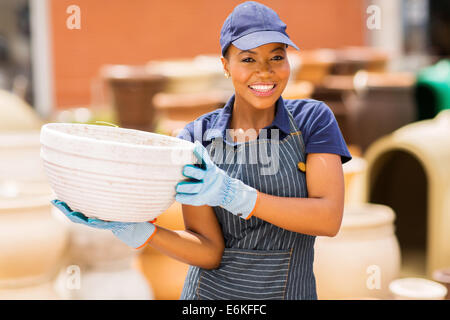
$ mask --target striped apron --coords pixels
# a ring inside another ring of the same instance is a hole
[[[189,267],[182,293],[180,298],[193,300],[200,299],[255,299],[317,299],[315,279],[313,272],[314,244],[315,236],[288,231],[255,217],[245,220],[234,215],[220,207],[213,207],[223,232],[225,247],[220,266],[216,269],[208,270],[193,266]],[[290,134],[280,141],[277,137],[263,138],[235,145],[230,148],[228,142],[224,142],[222,138],[215,138],[208,147],[211,157],[218,167],[224,170],[229,176],[240,180],[263,193],[283,197],[307,197],[305,166],[306,160],[305,147],[302,135],[295,124],[292,114],[288,111],[290,126]],[[278,167],[270,173],[268,159],[272,161],[269,165],[273,168],[273,162],[278,160]],[[225,161],[219,161],[216,152],[222,150]],[[256,146],[260,160],[254,160]],[[264,159],[260,155],[264,153],[268,156]]]

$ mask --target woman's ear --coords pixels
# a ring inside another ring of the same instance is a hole
[[[222,56],[221,59],[222,64],[223,66],[224,74],[229,76],[230,76],[230,74],[228,64],[228,60]]]

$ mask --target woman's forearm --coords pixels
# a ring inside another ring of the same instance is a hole
[[[207,269],[213,269],[219,266],[224,248],[203,236],[194,232],[187,230],[171,230],[158,226],[155,234],[148,243],[148,245],[173,258],[182,262]]]
[[[343,207],[337,205],[334,200],[323,198],[302,198],[280,197],[259,193],[258,203],[253,215],[261,219],[287,230],[310,235],[321,236],[335,236],[339,230],[341,224]]]

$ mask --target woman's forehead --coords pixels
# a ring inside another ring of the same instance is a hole
[[[269,53],[277,51],[286,51],[286,45],[282,43],[270,43],[263,45],[247,50],[242,50],[238,48],[232,44],[229,47],[234,54],[248,53],[253,54],[265,53]]]

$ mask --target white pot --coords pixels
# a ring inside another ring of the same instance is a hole
[[[430,280],[419,278],[404,278],[392,281],[389,285],[390,291],[395,299],[400,300],[443,300],[447,293],[447,288],[439,283]]]
[[[54,287],[54,281],[49,281],[41,284],[26,287],[16,288],[0,289],[0,300],[58,300],[62,298],[57,292]]]
[[[59,268],[65,252],[68,236],[66,228],[51,216],[49,196],[36,196],[16,195],[12,197],[0,193],[0,288],[6,288],[19,287],[39,284],[49,280]]]
[[[55,290],[63,299],[80,300],[150,300],[154,298],[152,289],[148,284],[144,276],[138,271],[132,268],[118,269],[98,268],[90,269],[76,268],[76,266],[69,266],[62,269],[55,282]]]
[[[315,249],[314,272],[316,277],[318,298],[325,299],[385,298],[389,296],[388,284],[397,277],[400,267],[400,248],[394,232],[394,227],[393,223],[395,215],[391,208],[383,205],[365,203],[345,206],[343,219],[340,231],[336,237],[316,237]]]
[[[131,221],[140,222],[152,220],[167,209],[175,200],[175,185],[185,178],[182,174],[182,168],[185,164],[197,162],[193,153],[193,143],[173,137],[136,130],[104,126],[60,123],[51,123],[43,126],[41,132],[41,155],[49,181],[58,199],[67,203],[72,210],[81,212],[88,216],[111,221]]]
[[[39,155],[40,151],[39,131],[25,131],[21,132],[4,132],[0,133],[0,180],[42,181],[46,181],[45,175]]]
[[[120,267],[129,267],[136,256],[141,251],[130,247],[114,236],[110,230],[97,229],[80,224],[73,223],[57,208],[53,206],[52,213],[55,218],[59,220],[67,226],[70,236],[69,246],[67,254],[67,262],[85,268]]]

